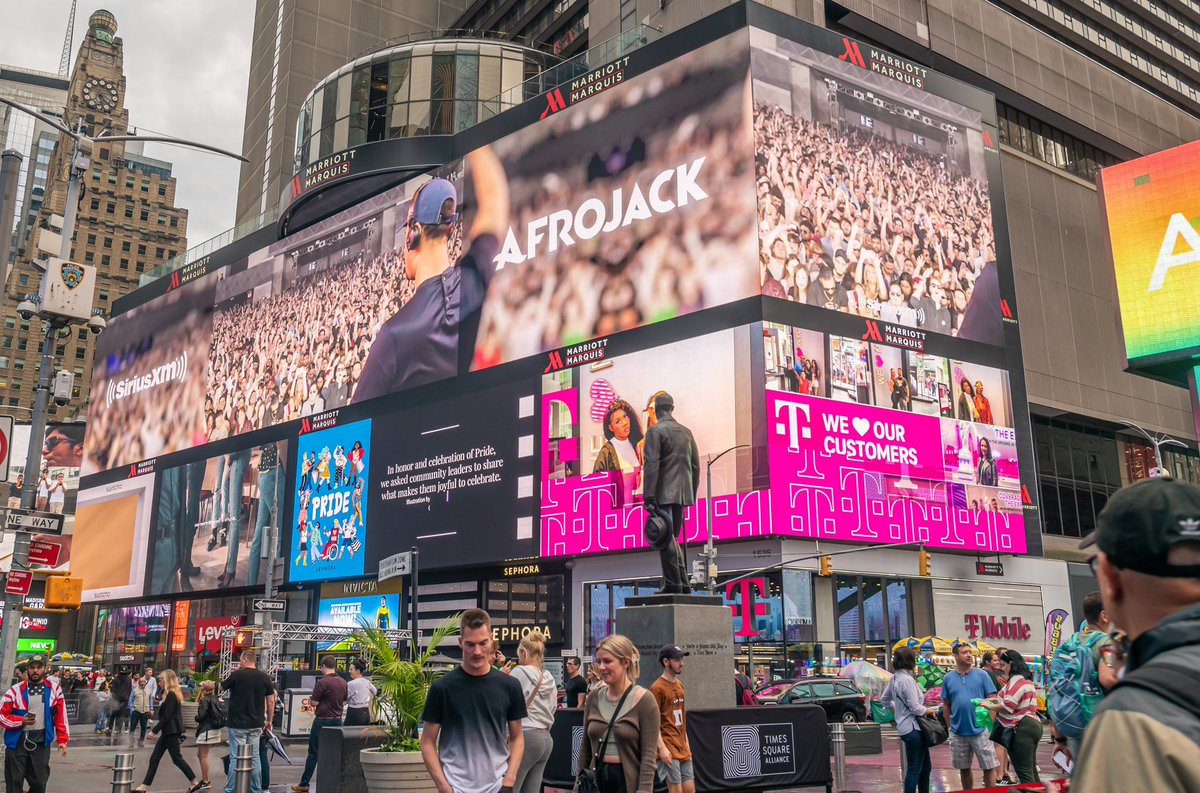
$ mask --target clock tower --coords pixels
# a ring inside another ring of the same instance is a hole
[[[159,266],[186,250],[187,211],[174,206],[176,186],[171,163],[144,156],[140,142],[104,141],[104,136],[130,134],[123,69],[123,40],[117,37],[117,19],[107,10],[93,12],[74,63],[62,116],[64,126],[75,130],[79,125],[95,141],[78,206],[70,260],[97,267],[95,307],[109,315],[114,300],[138,288],[141,273]],[[36,253],[36,230],[28,239],[9,276],[7,292],[18,299],[8,301],[0,316],[0,412],[7,406],[33,407],[44,325],[38,319],[22,320],[15,312],[15,303],[26,293],[37,293],[42,271],[33,263]],[[75,376],[75,393],[68,407],[50,406],[51,422],[83,415],[89,392],[95,337],[85,329],[74,328],[61,332],[54,347],[55,369],[71,371]],[[50,214],[65,215],[69,168],[74,148],[70,138],[61,135],[45,167],[48,172],[45,197],[35,225],[48,226]]]

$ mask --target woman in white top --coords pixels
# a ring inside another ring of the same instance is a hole
[[[557,685],[552,676],[543,669],[545,638],[540,630],[535,629],[522,639],[518,648],[518,660],[520,665],[512,669],[510,675],[519,681],[525,697],[527,716],[522,722],[525,749],[513,788],[513,793],[540,793],[545,768],[552,749],[553,743],[549,730],[554,721],[557,703]]]
[[[371,724],[370,713],[371,702],[377,694],[377,690],[374,684],[365,676],[366,664],[362,659],[354,659],[351,663],[349,672],[350,678],[347,687],[346,713],[344,721],[346,726],[359,726]]]

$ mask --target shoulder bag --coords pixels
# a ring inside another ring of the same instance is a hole
[[[917,716],[915,719],[925,745],[929,747],[937,746],[947,741],[948,737],[948,732],[946,727],[938,718],[929,716]]]
[[[582,769],[578,772],[575,789],[575,793],[601,793],[598,770],[602,759],[602,751],[606,746],[624,702],[636,684],[631,683],[616,705],[613,715],[608,724],[603,738],[597,747],[591,767]],[[586,738],[586,719],[585,721],[585,740]],[[596,696],[605,696],[602,692]]]

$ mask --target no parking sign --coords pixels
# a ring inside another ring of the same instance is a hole
[[[7,481],[9,477],[10,467],[10,455],[12,435],[14,426],[14,418],[11,416],[0,416],[0,481]]]

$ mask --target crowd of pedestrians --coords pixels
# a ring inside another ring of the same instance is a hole
[[[1136,482],[1115,493],[1098,516],[1096,530],[1081,543],[1100,588],[1083,599],[1083,627],[1064,641],[1048,661],[1045,726],[1041,717],[1032,673],[1022,654],[1010,648],[986,653],[977,669],[969,644],[954,645],[955,667],[943,678],[941,717],[948,728],[951,763],[960,773],[962,790],[974,789],[973,763],[983,771],[983,786],[1036,783],[1071,775],[1071,793],[1098,793],[1121,790],[1200,791],[1200,694],[1195,671],[1200,664],[1200,487],[1165,477]],[[917,720],[934,715],[913,675],[917,660],[910,649],[897,649],[892,658],[895,673],[881,699],[894,713],[907,767],[903,793],[927,793],[931,788],[930,744]],[[1038,766],[1038,750],[1049,734],[1052,767]],[[980,707],[996,716],[990,732],[980,721]]]

